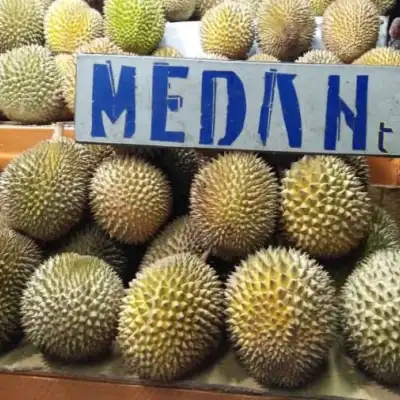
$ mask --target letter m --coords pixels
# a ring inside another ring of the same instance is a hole
[[[122,66],[117,89],[114,79],[111,63],[109,60],[106,64],[94,64],[93,68],[92,97],[92,124],[91,137],[106,137],[103,121],[103,114],[106,115],[111,123],[115,124],[125,111],[124,137],[129,138],[133,136],[135,132],[135,119],[136,115],[135,98],[135,79],[136,71],[135,67]]]

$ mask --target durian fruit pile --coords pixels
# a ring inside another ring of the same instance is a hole
[[[224,342],[228,340],[242,367],[262,386],[290,388],[300,387],[314,378],[343,334],[350,355],[360,368],[382,382],[400,383],[400,234],[394,218],[369,198],[369,166],[363,157],[306,155],[290,156],[249,152],[204,152],[188,149],[123,149],[106,145],[81,145],[72,140],[55,135],[52,139],[41,142],[14,158],[0,176],[0,347],[5,351],[23,336],[48,359],[70,363],[83,362],[105,356],[112,350],[122,355],[127,370],[144,379],[167,381],[183,378],[214,360]]]
[[[386,14],[394,4],[394,0],[177,0],[107,0],[103,1],[65,0],[0,0],[0,114],[9,120],[27,124],[42,124],[57,121],[72,120],[75,109],[76,61],[78,53],[117,54],[140,56],[183,57],[177,49],[162,44],[167,22],[185,21],[191,19],[200,20],[200,39],[203,53],[198,57],[223,60],[245,60],[263,62],[288,62],[309,63],[385,65],[400,66],[400,51],[388,47],[376,48],[380,27],[380,15]],[[311,50],[316,28],[315,16],[323,16],[323,50]],[[258,50],[254,54],[254,42]]]

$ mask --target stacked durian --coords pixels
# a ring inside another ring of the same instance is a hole
[[[142,56],[183,57],[177,49],[162,45],[166,22],[185,21],[191,19],[200,19],[200,37],[203,54],[198,57],[221,60],[245,60],[261,62],[284,62],[340,64],[345,63],[400,66],[400,52],[389,47],[376,48],[380,27],[380,15],[387,13],[393,5],[394,0],[259,0],[112,0],[100,1],[66,0],[1,0],[0,5],[0,114],[10,120],[28,124],[39,124],[73,119],[75,107],[76,65],[78,53],[120,54]],[[323,50],[311,50],[316,28],[315,16],[323,16]],[[258,51],[254,55],[254,41]]]
[[[103,356],[112,350],[121,353],[128,369],[143,378],[164,381],[182,378],[211,360],[227,337],[241,365],[261,385],[291,388],[302,386],[314,377],[339,339],[341,323],[350,354],[360,367],[378,379],[389,382],[399,382],[400,288],[397,265],[400,254],[400,235],[393,218],[370,199],[368,165],[363,157],[302,155],[289,159],[249,152],[200,153],[194,150],[174,150],[173,156],[158,149],[143,151],[124,151],[103,145],[84,145],[56,135],[50,140],[40,142],[11,161],[0,176],[0,348],[5,350],[24,335],[46,357],[67,362],[80,362]],[[345,262],[348,277],[339,292],[331,270],[340,270]],[[185,190],[172,182],[185,182]]]

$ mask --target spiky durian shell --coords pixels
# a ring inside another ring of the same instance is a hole
[[[200,58],[207,59],[211,59],[224,60],[229,61],[229,58],[223,55],[218,54],[214,53],[203,53],[203,57]]]
[[[262,0],[259,5],[256,17],[256,36],[258,45],[262,52],[269,54],[281,60],[290,61],[295,59],[310,49],[316,26],[312,10],[308,0],[288,0],[284,1],[278,0]]]
[[[76,362],[97,357],[108,351],[117,332],[118,312],[124,292],[123,286],[121,281],[110,265],[95,257],[78,255],[74,253],[65,253],[48,259],[35,271],[28,283],[23,295],[21,303],[22,324],[27,337],[34,346],[47,356],[69,362]]]
[[[35,44],[40,45],[44,43],[43,25],[44,11],[40,0],[2,0],[0,3],[0,53],[26,45],[31,45]]]
[[[370,173],[368,161],[366,157],[362,156],[341,156],[341,157],[346,163],[352,167],[357,177],[359,178],[367,189],[370,183]]]
[[[392,384],[400,384],[400,291],[400,250],[388,249],[378,251],[367,258],[357,267],[349,277],[342,291],[342,321],[346,345],[355,361],[366,371],[380,381]]]
[[[311,377],[326,358],[336,336],[338,319],[338,311],[334,285],[327,272],[315,261],[306,254],[296,250],[279,247],[275,248],[269,247],[250,256],[240,264],[228,279],[226,292],[227,308],[227,325],[231,340],[239,358],[252,377],[266,385],[290,388],[302,385]]]
[[[140,269],[142,269],[150,266],[159,260],[168,256],[180,253],[189,253],[197,255],[200,257],[205,253],[207,249],[199,243],[196,235],[196,231],[189,216],[185,215],[176,219],[170,223],[155,237],[148,247],[140,264]]]
[[[380,15],[386,15],[389,10],[393,8],[393,7],[396,3],[396,0],[373,0],[373,2],[377,7]]]
[[[193,14],[195,10],[196,4],[196,0],[161,0],[165,11],[167,21],[175,22],[180,21],[185,21],[189,19]]]
[[[374,205],[372,217],[370,224],[369,233],[361,255],[364,258],[382,249],[400,249],[400,231],[394,218],[385,210],[382,207]]]
[[[5,168],[0,178],[1,185],[0,200],[4,214],[10,227],[41,241],[51,241],[57,239],[68,232],[82,217],[87,202],[87,188],[89,184],[89,170],[87,153],[72,141],[44,141],[25,151],[13,159]]]
[[[51,54],[49,50],[38,45],[26,45],[9,51],[1,56],[0,63],[0,107],[2,111],[8,119],[28,124],[44,123],[56,120],[64,106],[61,90],[61,76],[54,58]]]
[[[335,54],[331,52],[326,50],[315,49],[309,51],[302,56],[297,59],[296,63],[322,64],[341,64],[342,62],[341,61]]]
[[[104,25],[102,16],[98,11],[92,8],[83,0],[55,0],[50,6],[47,11],[44,20],[44,29],[46,41],[46,45],[50,48],[53,53],[71,53],[75,51],[77,47],[94,39],[103,36],[104,32]]]
[[[201,19],[208,10],[216,6],[224,1],[225,0],[196,0],[196,5],[194,13],[194,16],[200,19]]]
[[[360,244],[367,234],[372,212],[371,200],[366,189],[351,167],[347,165],[342,159],[332,156],[305,156],[300,160],[293,163],[282,179],[282,204],[281,227],[288,242],[294,246],[304,250],[314,257],[338,257],[346,255]]]
[[[150,54],[158,45],[164,35],[165,23],[166,23],[164,10],[162,4],[159,0],[106,0],[104,6],[104,16],[106,32],[107,36],[115,43],[126,52],[130,52],[142,55]]]
[[[375,48],[368,51],[362,55],[357,59],[352,64],[361,65],[377,65],[400,66],[400,51],[396,49],[388,47],[383,47],[381,48]]]
[[[261,247],[268,238],[274,232],[278,203],[278,184],[277,179],[270,166],[254,153],[233,152],[219,155],[199,170],[195,177],[191,187],[190,200],[190,213],[197,230],[199,238],[204,246],[213,248],[214,254],[222,258],[228,258],[240,257]]]
[[[311,7],[313,12],[315,16],[322,16],[326,9],[334,0],[310,0]]]
[[[90,197],[91,201],[91,208],[97,223],[112,237],[126,244],[138,244],[143,243],[150,239],[166,221],[170,214],[172,206],[172,195],[170,185],[165,175],[161,170],[145,161],[134,157],[127,158],[123,157],[116,157],[104,161],[96,171],[91,183]]]
[[[279,60],[275,57],[271,55],[263,53],[257,53],[247,59],[247,61],[251,61],[270,62],[279,62]]]
[[[323,39],[326,49],[334,53],[345,63],[350,63],[372,48],[375,47],[379,36],[380,22],[379,13],[374,3],[369,0],[336,0],[329,5],[324,14],[323,35]]]
[[[120,277],[124,277],[124,271],[127,265],[127,259],[121,247],[95,224],[91,223],[78,230],[77,232],[73,232],[62,244],[58,250],[58,253],[74,253],[96,257],[104,261],[111,266]]]
[[[252,15],[249,9],[245,6],[238,2],[228,0],[207,11],[201,21],[200,33],[201,39],[201,45],[204,52],[220,54],[232,59],[245,59],[253,44],[254,36]]]
[[[173,47],[169,47],[165,46],[167,47],[160,47],[153,52],[152,54],[153,56],[162,57],[170,57],[179,58],[183,57],[181,53],[174,48]]]
[[[181,215],[186,214],[189,210],[189,198],[190,190],[193,179],[199,168],[205,164],[211,157],[206,156],[194,149],[165,149],[160,158],[160,162],[164,171],[166,172],[171,184],[173,195],[173,210],[175,215]]]
[[[0,352],[5,349],[16,339],[22,336],[22,330],[20,324],[20,301],[23,291],[30,276],[39,265],[42,259],[41,251],[35,243],[30,239],[1,225],[0,230]]]
[[[196,256],[188,253],[183,253],[164,258],[140,272],[130,285],[119,315],[119,331],[117,339],[123,356],[135,372],[142,378],[166,381],[176,379],[191,371],[215,350],[220,341],[223,322],[223,294],[221,284],[213,269]]]

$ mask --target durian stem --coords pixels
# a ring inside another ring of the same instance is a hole
[[[52,136],[52,140],[54,140],[61,139],[64,135],[64,124],[60,122],[57,122],[55,125],[55,127],[54,132]]]

